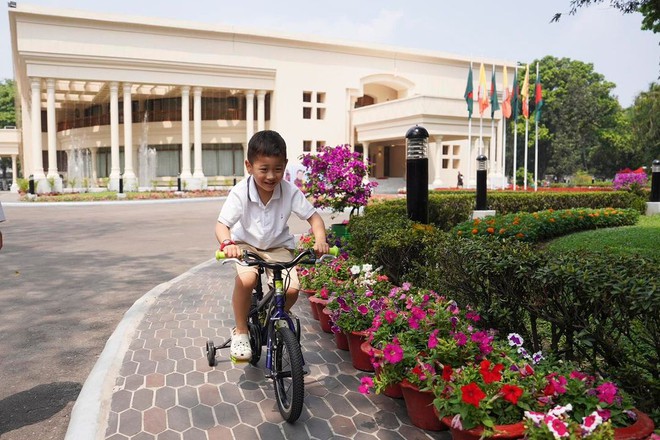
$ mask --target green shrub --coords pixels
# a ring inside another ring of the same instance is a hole
[[[453,234],[465,237],[483,236],[496,238],[501,240],[512,239],[531,242],[537,242],[579,231],[608,227],[622,226],[635,224],[639,216],[638,211],[631,209],[619,209],[606,208],[602,209],[587,209],[549,210],[533,213],[522,212],[517,214],[497,215],[465,222],[458,225],[452,230]]]

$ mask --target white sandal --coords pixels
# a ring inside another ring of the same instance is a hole
[[[249,334],[240,334],[236,333],[236,328],[232,328],[232,334],[230,351],[230,355],[232,362],[245,362],[250,360],[252,356],[252,352],[249,338]]]

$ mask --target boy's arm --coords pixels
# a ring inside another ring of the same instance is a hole
[[[326,230],[324,222],[322,218],[317,211],[308,219],[308,221],[312,229],[312,232],[315,238],[314,250],[318,254],[327,254],[329,251],[329,246],[326,239]]]
[[[215,231],[216,238],[221,245],[226,240],[231,242],[231,236],[230,229],[222,222],[218,221],[216,224]],[[227,258],[240,258],[240,249],[237,245],[233,244],[229,244],[221,248]]]

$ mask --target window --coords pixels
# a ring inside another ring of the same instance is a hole
[[[311,140],[304,140],[303,143],[303,152],[311,152],[311,148],[312,142]]]
[[[204,175],[209,176],[244,176],[243,146],[238,143],[229,143],[227,144],[202,144],[202,166]],[[194,156],[192,162],[192,167],[194,170]]]
[[[303,119],[309,119],[324,120],[326,115],[325,103],[326,97],[326,93],[324,92],[303,91]]]
[[[451,165],[451,169],[459,169],[460,165],[460,145],[456,145],[442,144],[442,169],[449,169]]]
[[[316,142],[316,151],[321,151],[321,148],[326,145],[326,142],[321,140]]]

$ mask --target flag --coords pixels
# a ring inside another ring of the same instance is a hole
[[[485,71],[483,64],[481,62],[480,71],[480,75],[478,91],[478,99],[480,115],[483,116],[483,112],[487,109],[489,104],[488,101],[489,99],[487,91],[487,87]]]
[[[512,87],[512,91],[511,104],[514,121],[518,121],[517,120],[519,113],[520,90],[519,89],[517,73],[517,67],[514,73],[514,77]]]
[[[523,115],[527,120],[529,117],[529,101],[528,103],[529,95],[529,65],[527,65],[524,79],[521,92],[520,92],[522,100],[522,111]]]
[[[494,112],[500,109],[497,96],[496,84],[496,80],[495,71],[493,66],[491,82],[490,96],[491,114],[491,118],[494,118]]]
[[[507,70],[506,66],[503,66],[503,93],[504,95],[502,103],[502,110],[503,116],[507,119],[511,117],[511,92],[508,86],[508,81]]]
[[[538,68],[537,73],[535,85],[535,110],[536,114],[535,117],[535,121],[540,121],[541,113],[541,109],[543,105],[542,91],[542,87],[540,79],[540,75],[538,73]]]
[[[469,114],[468,118],[471,118],[473,111],[473,79],[472,66],[470,65],[464,97],[467,104],[468,115]]]

